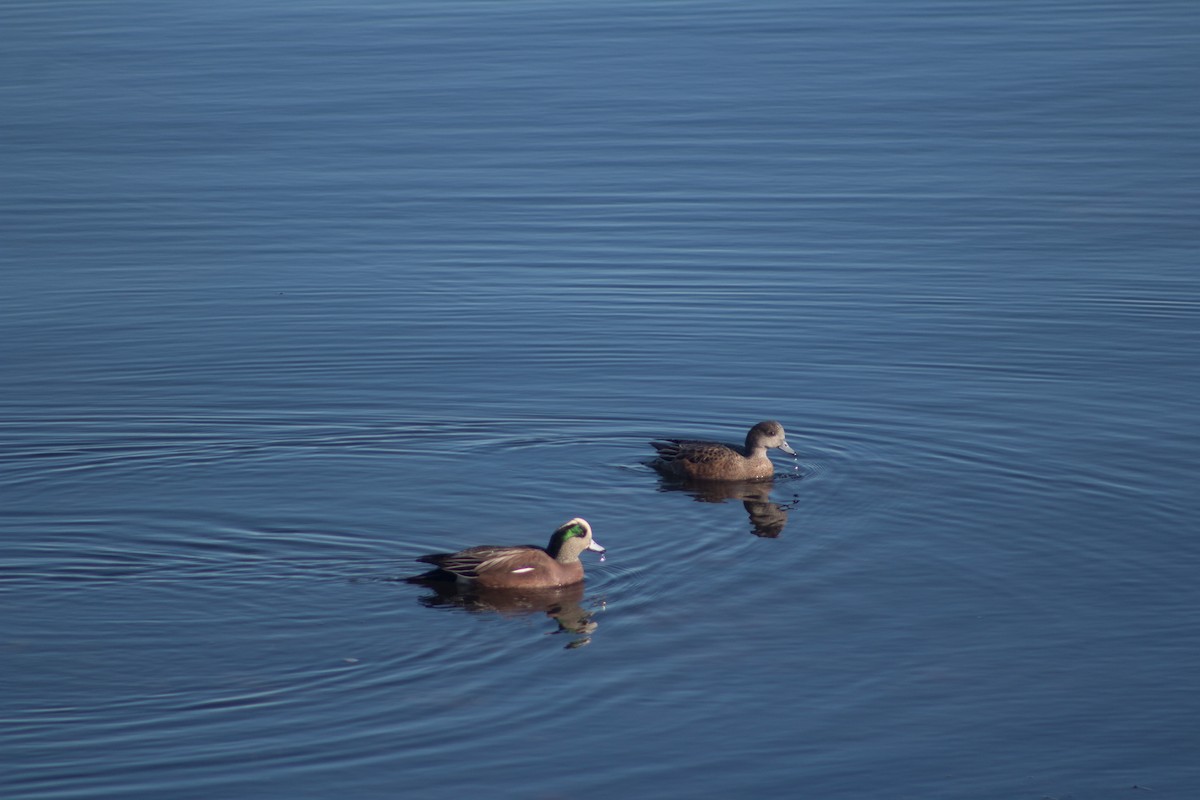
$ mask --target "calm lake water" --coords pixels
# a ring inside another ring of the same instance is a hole
[[[1197,535],[1200,367],[1200,5],[1187,2],[660,2],[215,0],[207,3],[10,1],[0,14],[0,790],[4,799],[489,798],[1192,798],[1200,796],[1200,539]],[[572,515],[587,517],[609,556],[586,555],[587,583],[550,601],[439,595],[404,582],[420,554],[477,544],[538,543]],[[740,439],[755,421],[782,420],[797,458],[777,453],[774,484],[712,493],[664,485],[647,465],[652,437]]]

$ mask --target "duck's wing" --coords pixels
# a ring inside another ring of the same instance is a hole
[[[697,464],[705,464],[729,458],[732,448],[718,443],[689,440],[666,440],[650,442],[656,449],[660,459],[666,463],[685,462]]]
[[[474,547],[455,553],[434,554],[418,557],[418,561],[432,564],[445,571],[466,579],[476,579],[483,572],[524,572],[534,569],[542,558],[546,557],[545,551],[535,546],[485,546]]]

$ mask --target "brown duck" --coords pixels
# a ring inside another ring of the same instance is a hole
[[[606,550],[594,540],[589,523],[581,518],[573,518],[555,530],[546,549],[533,545],[515,546],[476,546],[454,553],[438,553],[418,557],[418,561],[434,565],[437,569],[424,576],[429,579],[455,579],[488,588],[544,588],[570,585],[584,580],[584,572],[580,556],[583,551],[590,550],[603,554]]]
[[[777,420],[759,422],[748,431],[744,447],[705,441],[677,440],[654,441],[650,443],[657,451],[657,457],[651,464],[660,472],[669,476],[709,481],[750,481],[771,479],[774,474],[774,466],[767,454],[768,449],[776,448],[795,456],[795,452],[787,443],[783,426]]]

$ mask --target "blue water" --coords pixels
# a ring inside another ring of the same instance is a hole
[[[1200,8],[1191,2],[482,2],[38,2],[8,2],[0,16],[0,797],[11,798],[427,798],[438,792],[499,798],[1191,798],[1200,794],[1200,559],[1195,472],[1200,459],[1200,138]],[[477,544],[543,543],[561,521],[586,516],[609,556],[586,555],[587,584],[553,604],[438,596],[405,582],[420,554]],[[755,421],[779,418],[798,457],[777,453],[773,485],[704,492],[664,484],[647,465],[652,437],[740,439]]]

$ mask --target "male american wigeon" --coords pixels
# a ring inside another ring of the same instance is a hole
[[[485,588],[546,588],[573,584],[584,580],[584,571],[580,556],[585,549],[604,554],[605,549],[594,540],[589,523],[581,518],[573,518],[555,530],[546,549],[533,545],[513,546],[476,546],[454,553],[440,553],[421,556],[416,560],[433,565],[438,568],[425,576],[432,579],[441,578],[468,581]]]
[[[761,422],[752,427],[747,434],[744,447],[705,441],[673,440],[650,442],[657,451],[657,458],[651,464],[664,475],[699,480],[742,481],[764,480],[773,477],[774,467],[767,455],[767,449],[777,448],[790,455],[795,455],[795,451],[787,443],[783,426],[779,422],[771,420]]]

